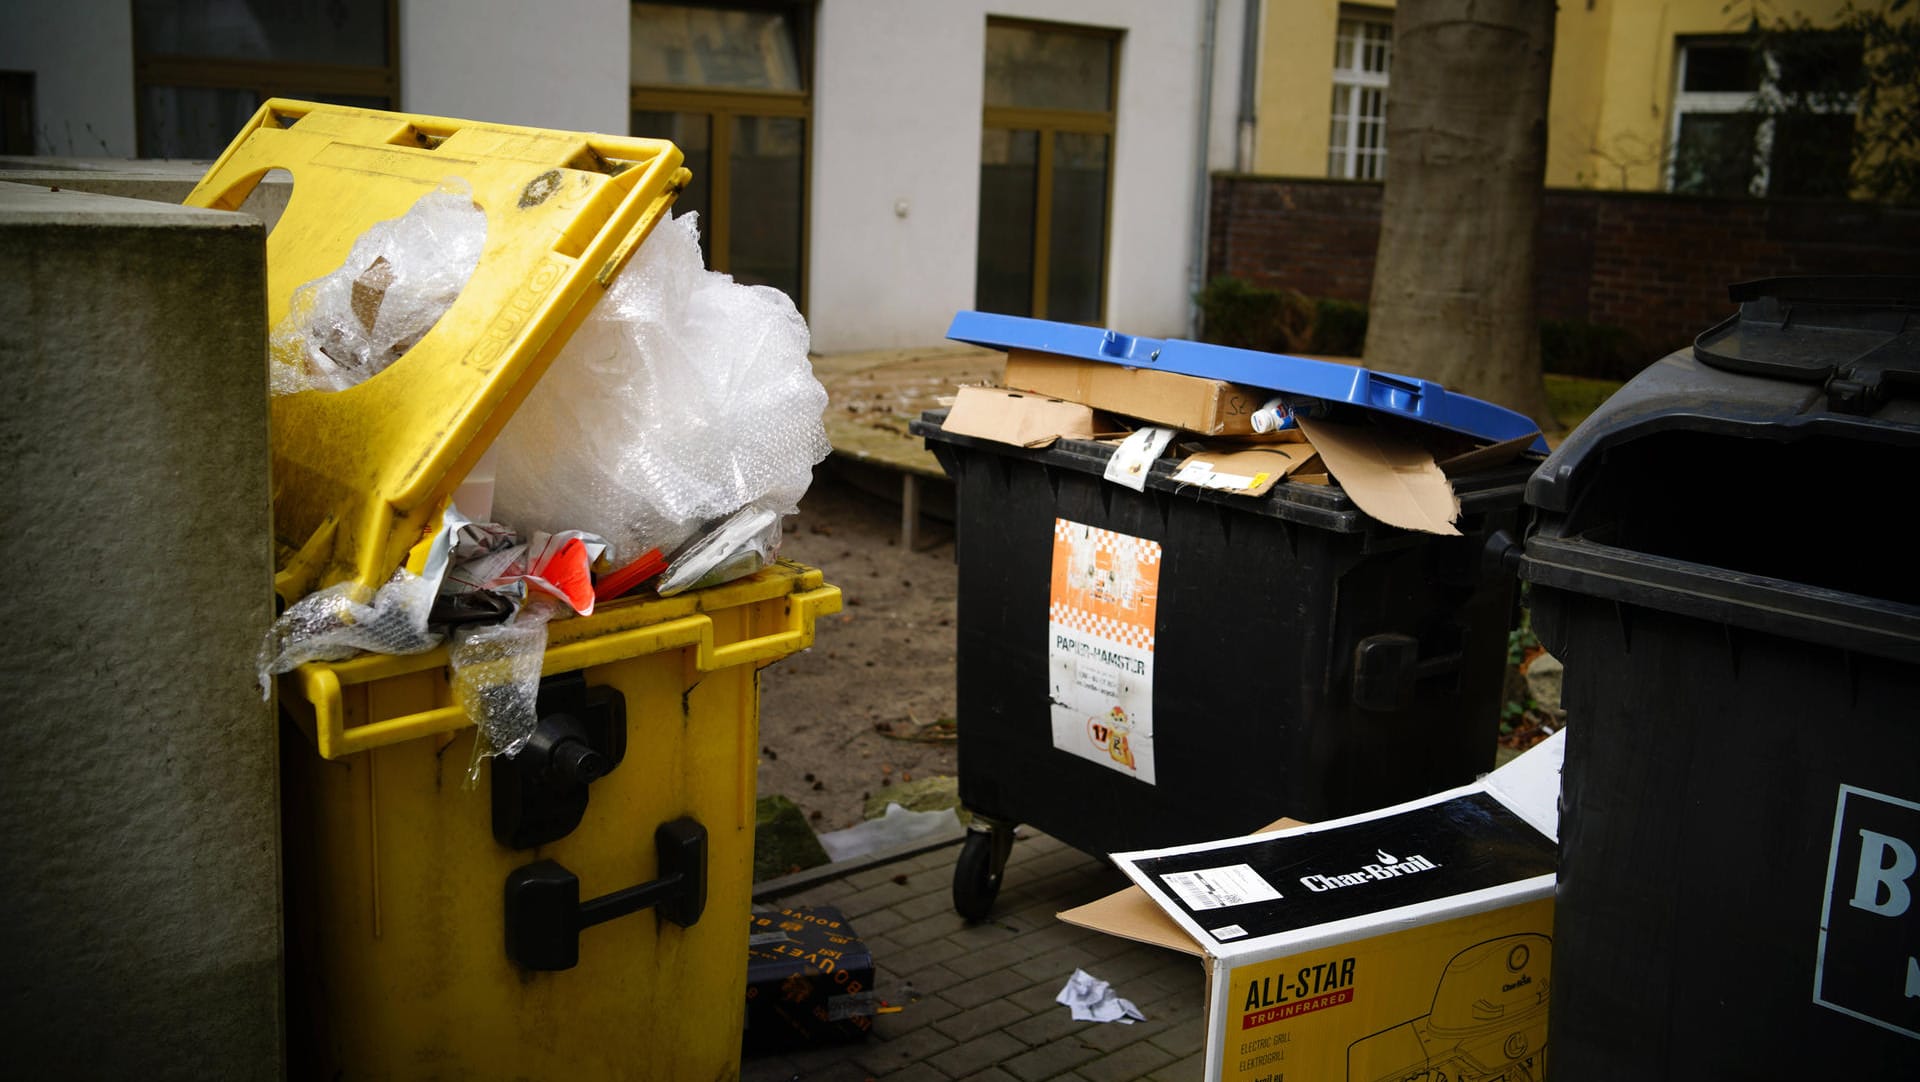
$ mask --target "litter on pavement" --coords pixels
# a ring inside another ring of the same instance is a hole
[[[1130,1025],[1135,1021],[1146,1021],[1145,1016],[1128,1000],[1117,995],[1108,982],[1095,977],[1077,968],[1056,998],[1057,1002],[1069,1007],[1075,1021],[1102,1022],[1117,1022]]]

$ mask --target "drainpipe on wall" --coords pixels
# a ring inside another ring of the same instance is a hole
[[[1218,0],[1206,0],[1201,41],[1199,119],[1196,138],[1195,177],[1196,186],[1192,213],[1193,247],[1189,283],[1189,314],[1188,338],[1199,339],[1201,331],[1201,312],[1197,297],[1203,286],[1208,245],[1207,219],[1210,190],[1208,163],[1213,73]]]
[[[1254,145],[1257,123],[1257,82],[1260,26],[1263,4],[1262,0],[1244,0],[1244,19],[1240,77],[1240,94],[1235,164],[1235,171],[1241,173],[1251,172],[1254,161]]]

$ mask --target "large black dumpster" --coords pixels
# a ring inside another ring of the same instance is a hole
[[[1564,774],[1551,1033],[1555,1078],[1920,1078],[1920,875],[1920,546],[1910,520],[1920,481],[1920,281],[1776,279],[1733,288],[1740,312],[1634,379],[1565,441],[1528,484],[1537,519],[1521,562],[1536,631],[1566,667],[1565,699],[1571,720]]]
[[[1333,486],[1286,482],[1262,497],[1224,494],[1172,481],[1170,460],[1156,462],[1141,493],[1103,479],[1112,445],[1067,439],[1038,451],[946,432],[942,410],[913,423],[954,482],[956,495],[958,779],[961,803],[977,817],[955,871],[955,908],[976,919],[992,906],[1015,824],[1029,824],[1089,853],[1166,846],[1251,831],[1284,815],[1320,819],[1363,811],[1471,781],[1492,766],[1514,608],[1512,576],[1483,567],[1482,553],[1493,533],[1519,530],[1528,461],[1454,479],[1462,507],[1459,538],[1412,532],[1376,523]],[[1114,657],[1115,702],[1143,705],[1151,716],[1063,718],[1050,699],[1051,671],[1065,648],[1099,660],[1097,628],[1080,628],[1053,603],[1082,560],[1097,556],[1102,572],[1149,579],[1156,611],[1146,623],[1109,630],[1109,639],[1138,635],[1151,656]]]

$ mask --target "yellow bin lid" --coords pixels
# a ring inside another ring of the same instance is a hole
[[[438,519],[440,511],[608,284],[688,181],[679,149],[667,141],[533,129],[275,99],[267,101],[186,199],[188,205],[235,210],[270,169],[292,173],[291,200],[267,239],[268,324],[279,325],[297,288],[340,267],[359,235],[378,222],[402,216],[420,198],[453,178],[466,182],[488,222],[481,259],[465,289],[429,333],[383,371],[349,389],[276,396],[271,409],[274,518],[279,551],[276,590],[288,603],[334,582],[355,581],[369,593],[386,581]]]

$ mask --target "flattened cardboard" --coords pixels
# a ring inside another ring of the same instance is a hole
[[[1531,447],[1536,436],[1523,436],[1496,443],[1482,446],[1466,452],[1442,459],[1437,463],[1442,471],[1450,477],[1464,475],[1505,465],[1517,459]]]
[[[1009,387],[1082,403],[1101,410],[1206,435],[1253,435],[1252,415],[1272,393],[1217,380],[1141,368],[1133,368],[1015,348],[1008,353],[1005,381]]]
[[[1095,434],[1093,409],[1086,405],[1032,394],[986,387],[962,387],[958,392],[943,426],[946,433],[970,436],[1028,448],[1046,447],[1060,438],[1091,439]]]
[[[1252,496],[1264,495],[1279,481],[1297,469],[1308,466],[1316,456],[1315,449],[1304,441],[1232,450],[1209,450],[1190,455],[1174,471],[1173,480],[1179,483],[1193,483],[1212,489]]]
[[[1200,957],[1208,996],[1206,1082],[1270,1082],[1281,1078],[1392,1079],[1538,1076],[1543,1066],[1551,953],[1554,836],[1564,736],[1558,734],[1479,782],[1372,813],[1260,835],[1112,857],[1137,885],[1059,916],[1070,923]],[[1186,888],[1198,907],[1184,902],[1168,884],[1218,874],[1219,881],[1262,882],[1277,888],[1246,900]]]
[[[1402,528],[1435,534],[1459,536],[1460,532],[1453,524],[1460,512],[1459,502],[1446,476],[1435,463],[1431,453],[1405,437],[1378,427],[1300,418],[1301,426],[1331,475],[1359,508],[1375,519]]]

